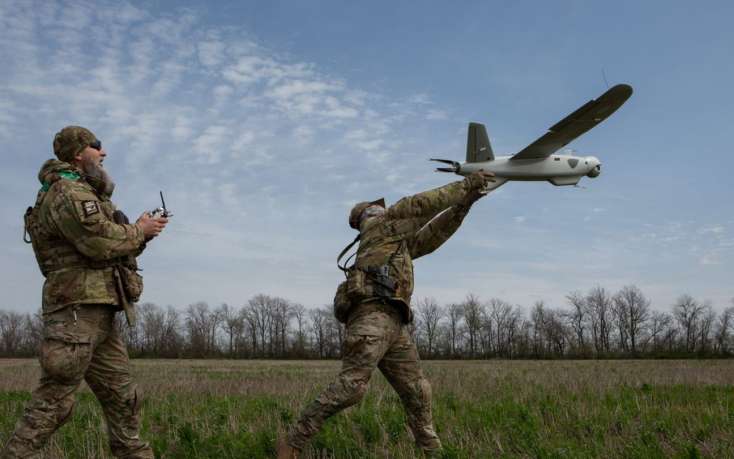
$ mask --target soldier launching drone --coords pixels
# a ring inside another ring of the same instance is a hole
[[[336,318],[346,324],[346,335],[342,355],[343,367],[337,379],[303,410],[300,418],[278,445],[278,458],[295,458],[322,426],[326,419],[342,410],[359,402],[365,394],[369,380],[375,368],[379,369],[398,394],[407,413],[408,423],[418,447],[427,453],[439,452],[441,444],[433,425],[431,407],[431,388],[420,367],[417,349],[409,330],[413,317],[410,302],[414,284],[412,260],[433,252],[454,234],[473,204],[486,193],[493,176],[490,172],[478,171],[459,181],[402,199],[387,209],[383,199],[356,204],[349,215],[349,225],[361,233],[340,255],[339,259],[359,240],[355,263],[352,267],[340,266],[348,277],[337,289],[334,305]]]

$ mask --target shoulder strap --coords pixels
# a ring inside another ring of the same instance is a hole
[[[340,253],[337,258],[337,264],[338,268],[346,273],[347,269],[346,265],[349,260],[353,255],[351,256],[345,261],[344,266],[340,265],[339,263],[342,257],[357,243],[360,239],[361,234],[358,234],[353,241],[344,248]]]
[[[28,207],[24,215],[24,224],[23,241],[28,244],[32,243],[31,237],[29,231],[29,219],[32,213],[33,209],[33,207]]]

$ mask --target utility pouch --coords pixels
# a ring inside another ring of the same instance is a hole
[[[129,219],[125,213],[120,210],[115,210],[112,215],[112,218],[115,223],[120,224],[128,224],[130,223]]]
[[[371,284],[368,279],[365,271],[356,268],[352,268],[347,272],[346,289],[346,293],[350,300],[358,304],[363,299],[370,297],[375,296]]]
[[[348,318],[349,313],[352,308],[352,303],[348,294],[347,293],[347,281],[342,281],[339,285],[336,291],[333,308],[334,315],[340,323],[346,323]]]
[[[135,303],[139,301],[143,291],[143,277],[135,270],[123,265],[117,265],[123,289],[123,292],[130,303]]]

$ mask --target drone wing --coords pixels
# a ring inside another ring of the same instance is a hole
[[[598,98],[588,102],[549,129],[547,133],[513,156],[511,160],[526,159],[541,159],[547,157],[591,129],[611,115],[631,96],[633,91],[632,87],[626,84],[620,84],[611,88]]]

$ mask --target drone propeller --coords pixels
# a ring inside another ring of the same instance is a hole
[[[458,173],[461,166],[459,162],[451,160],[441,159],[433,159],[433,158],[429,161],[434,161],[450,165],[452,167],[440,167],[436,168],[436,171],[441,172]]]

